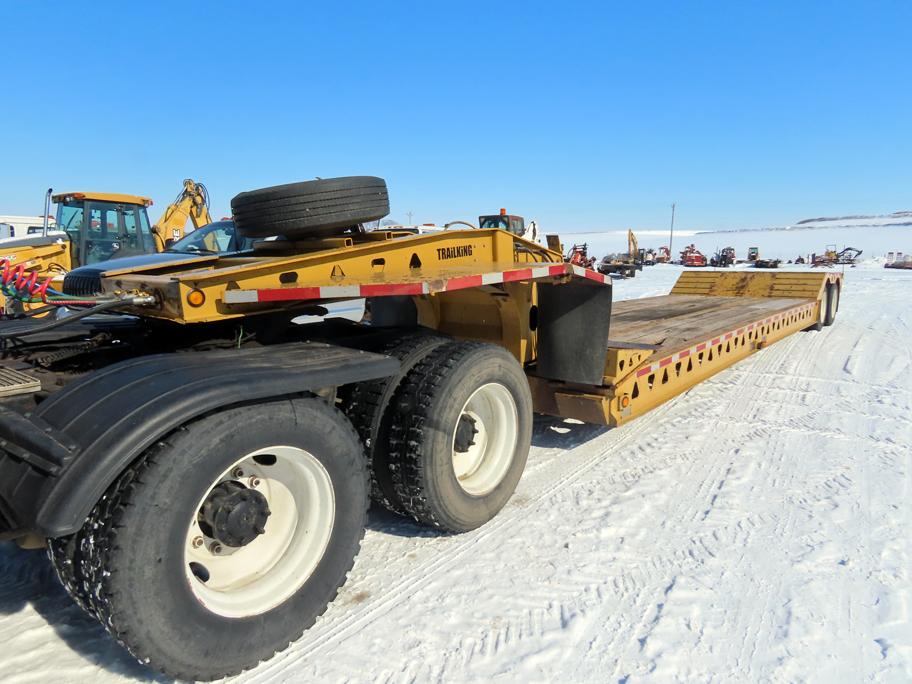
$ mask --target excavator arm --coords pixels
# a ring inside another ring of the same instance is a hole
[[[209,201],[208,192],[205,186],[190,179],[184,179],[183,188],[174,201],[166,207],[162,215],[152,228],[156,243],[156,251],[162,251],[168,247],[170,241],[176,241],[183,237],[188,219],[192,222],[194,229],[198,229],[212,222],[209,210]]]

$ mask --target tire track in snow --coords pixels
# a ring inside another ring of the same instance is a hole
[[[766,398],[754,391],[753,377],[774,368],[781,373],[783,364],[794,363],[793,350],[776,346],[741,363],[741,384],[734,386],[734,393],[720,407],[718,419],[751,428],[746,434],[728,430],[726,438],[716,445],[714,451],[724,456],[717,459],[704,459],[707,463],[701,476],[697,481],[697,492],[687,491],[681,492],[680,505],[666,513],[665,519],[673,522],[675,532],[679,532],[682,525],[693,524],[694,514],[693,505],[703,500],[698,495],[715,482],[720,490],[726,478],[719,479],[720,471],[732,468],[733,459],[726,457],[733,449],[737,455],[739,445],[771,436],[772,426],[757,427],[752,417],[758,405],[766,405]],[[655,664],[641,663],[627,671],[624,662],[636,662],[648,644],[650,636],[660,623],[664,601],[675,584],[676,574],[662,587],[663,582],[653,582],[651,592],[647,587],[638,606],[646,605],[646,610],[640,610],[641,620],[629,633],[622,657],[618,659],[611,676],[611,680],[624,681],[632,674],[646,674]],[[820,343],[808,345],[802,349],[803,357],[809,357]],[[711,510],[711,505],[699,518],[696,527],[702,526]],[[781,464],[782,454],[773,454],[774,460]],[[693,530],[685,528],[684,534],[693,534]],[[714,382],[711,378],[708,382],[711,388]],[[659,545],[665,540],[658,539]]]
[[[571,604],[565,601],[550,601],[551,608],[541,613],[541,608],[519,609],[507,623],[460,641],[454,652],[462,654],[481,652],[489,655],[498,653],[505,645],[516,644],[516,634],[525,634],[534,638],[541,635],[529,631],[529,624],[543,624],[556,611],[562,614],[577,614]],[[638,466],[625,472],[615,473],[611,481],[599,480],[604,489],[610,492],[612,483],[623,482],[628,490],[642,478],[683,462],[700,463],[705,444],[700,444],[687,452],[665,460],[659,459],[659,467]],[[549,605],[549,597],[564,593],[573,596],[602,597],[601,582],[581,581],[556,585],[552,582],[544,589],[545,595],[530,595],[528,591],[516,599],[519,604],[530,602],[535,606]],[[634,573],[625,575],[620,585],[639,588],[652,581],[656,572],[667,569],[668,563],[660,559],[652,559],[650,572],[638,572],[645,578],[637,581]],[[698,498],[703,503],[717,484],[717,479],[705,477],[697,480],[704,495]],[[685,558],[696,558],[701,544],[706,547],[706,540],[700,539],[690,546]],[[687,404],[685,413],[690,414],[683,420],[691,422],[701,412],[696,404]],[[543,497],[539,501],[554,509],[561,505],[560,496],[550,496],[547,500]],[[750,393],[749,388],[741,387],[737,395],[731,399],[731,403],[737,404],[743,396]],[[735,525],[741,530],[744,525],[744,521],[736,521]],[[751,436],[758,438],[767,436],[762,431]],[[566,533],[572,537],[572,529],[578,526],[574,523]],[[689,500],[693,497],[685,493],[680,500]],[[528,512],[530,517],[537,516],[541,511]],[[702,506],[700,510],[692,513],[691,518],[703,511]]]
[[[594,456],[586,458],[574,467],[564,473],[542,491],[530,495],[525,493],[526,501],[522,510],[506,509],[477,532],[449,538],[450,542],[441,554],[423,563],[407,564],[399,580],[393,586],[385,588],[385,596],[336,622],[313,638],[307,638],[318,629],[314,627],[292,647],[261,667],[256,674],[270,676],[277,670],[281,671],[289,658],[310,658],[334,642],[352,635],[366,625],[377,620],[394,607],[406,600],[417,590],[429,583],[440,574],[459,563],[464,555],[484,545],[497,544],[500,537],[505,535],[524,521],[527,514],[525,509],[536,508],[613,454],[636,436],[632,429],[621,429],[606,433],[607,444]],[[671,409],[671,402],[657,408],[654,413],[661,415]],[[329,610],[323,620],[330,616]]]

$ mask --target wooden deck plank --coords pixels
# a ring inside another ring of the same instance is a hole
[[[807,302],[809,299],[728,297],[689,295],[665,295],[656,297],[614,302],[612,310],[610,332],[611,339],[633,344],[643,344],[657,347],[656,354],[662,354],[697,343]]]

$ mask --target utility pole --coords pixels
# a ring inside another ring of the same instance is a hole
[[[409,211],[408,213],[407,211],[408,220],[408,224],[406,225],[412,225],[412,218],[413,212]]]
[[[671,208],[672,208],[671,221],[670,233],[669,244],[669,259],[672,259],[672,249],[673,237],[674,223],[675,215],[676,203],[672,203]]]

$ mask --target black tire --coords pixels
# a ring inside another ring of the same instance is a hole
[[[393,400],[398,415],[391,425],[389,457],[395,491],[404,509],[418,521],[451,532],[465,532],[481,526],[500,511],[513,493],[521,477],[530,448],[532,425],[532,402],[528,381],[520,365],[510,353],[496,345],[474,342],[452,342],[437,347],[411,371]],[[468,400],[477,389],[488,384],[499,385],[509,393],[516,410],[516,444],[509,456],[508,467],[493,489],[479,495],[469,493],[457,479],[453,464],[454,434]]]
[[[61,575],[79,581],[82,586],[68,589],[129,653],[170,677],[189,680],[212,680],[242,672],[285,648],[308,628],[333,600],[351,568],[363,535],[369,498],[366,465],[355,433],[342,413],[314,396],[226,409],[183,427],[156,445],[122,474],[97,504],[82,529],[70,538],[56,541],[54,547],[75,543],[76,553],[50,554]],[[297,446],[315,457],[328,475],[336,504],[327,544],[309,578],[283,602],[262,613],[230,618],[209,610],[194,594],[187,576],[185,550],[189,521],[197,515],[196,505],[209,486],[242,455],[274,445]],[[79,561],[75,572],[66,565],[67,559]]]
[[[829,316],[829,306],[831,302],[831,289],[829,285],[827,285],[820,301],[820,307],[818,311],[818,320],[812,325],[805,329],[807,331],[813,331],[817,332],[821,331],[826,324],[825,322]]]
[[[838,309],[839,291],[839,287],[834,283],[829,283],[826,287],[827,310],[823,324],[825,326],[830,326],[834,323]]]
[[[243,192],[231,199],[232,212],[237,232],[244,237],[257,238],[281,235],[296,239],[336,235],[360,224],[379,219],[390,213],[387,187],[384,179],[367,176],[355,176],[300,182]]]
[[[84,555],[80,546],[84,536],[78,533],[66,537],[47,540],[48,555],[55,570],[59,580],[73,600],[86,612],[94,616],[89,603],[90,589],[82,574],[82,566]]]
[[[389,437],[391,425],[396,418],[396,411],[390,409],[390,401],[409,372],[432,350],[452,339],[423,329],[417,329],[396,338],[377,351],[400,359],[400,370],[395,376],[353,384],[340,390],[340,407],[350,420],[358,433],[367,455],[371,477],[371,498],[392,512],[402,515],[408,515],[396,493],[389,461]]]

